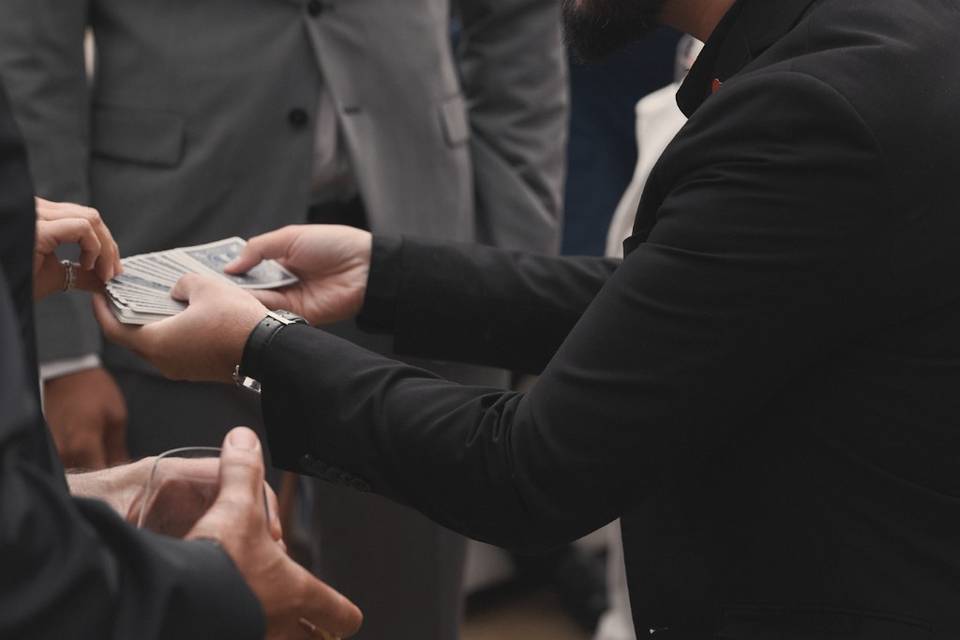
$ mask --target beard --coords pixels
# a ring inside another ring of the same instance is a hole
[[[628,45],[654,30],[657,26],[657,20],[666,0],[562,0],[565,40],[578,60],[585,62],[595,62],[621,50]]]

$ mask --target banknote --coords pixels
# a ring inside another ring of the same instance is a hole
[[[298,279],[274,260],[263,261],[246,273],[237,275],[224,273],[224,267],[239,256],[246,244],[243,239],[235,237],[216,242],[192,247],[183,248],[175,250],[175,256],[185,256],[210,271],[219,275],[244,288],[257,289],[275,289],[295,283]]]
[[[253,289],[274,289],[297,283],[297,277],[277,262],[270,260],[264,261],[245,274],[226,274],[224,267],[239,256],[246,243],[243,239],[236,237],[205,244],[131,256],[123,259],[124,272],[107,283],[106,292],[114,315],[122,322],[129,324],[148,324],[173,316],[187,308],[186,304],[171,297],[171,289],[182,276],[189,273],[196,273],[220,278],[242,288]]]

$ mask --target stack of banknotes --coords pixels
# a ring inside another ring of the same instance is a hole
[[[125,324],[145,325],[177,314],[186,308],[186,304],[173,299],[170,295],[171,288],[185,273],[196,273],[218,277],[247,289],[277,289],[297,282],[297,277],[273,260],[266,260],[243,275],[225,274],[224,267],[238,257],[246,243],[243,239],[235,237],[211,243],[128,257],[122,260],[124,272],[106,284],[108,298],[114,315]]]

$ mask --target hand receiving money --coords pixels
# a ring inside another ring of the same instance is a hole
[[[274,261],[265,261],[243,274],[226,274],[223,267],[235,260],[243,251],[246,243],[243,239],[235,237],[207,244],[129,257],[122,260],[125,272],[107,283],[106,287],[111,310],[121,323],[140,325],[149,324],[177,314],[186,309],[186,304],[172,298],[169,292],[180,278],[189,273],[213,276],[247,289],[276,289],[296,283],[298,278]]]
[[[315,225],[289,227],[251,239],[249,245],[238,239],[172,251],[176,268],[167,255],[153,254],[125,259],[125,273],[107,286],[111,299],[96,295],[94,303],[96,316],[107,338],[141,355],[171,379],[230,382],[251,331],[266,315],[267,307],[287,309],[304,316],[311,324],[325,324],[353,317],[363,305],[371,259],[372,241],[370,233],[347,227]],[[187,268],[206,275],[180,276]],[[177,282],[171,299],[170,285]],[[137,297],[151,292],[146,301]],[[190,301],[186,309],[178,300]],[[145,323],[151,326],[137,327],[128,325]],[[236,283],[248,290],[237,290]],[[228,264],[229,276],[223,273]]]
[[[89,290],[99,290],[104,280],[111,278],[122,270],[119,258],[119,250],[109,230],[96,210],[76,204],[52,202],[35,197],[37,221],[33,268],[34,278],[34,298],[40,299],[56,291],[74,288]],[[56,254],[57,248],[69,244],[77,244],[80,250],[80,264],[62,263]]]

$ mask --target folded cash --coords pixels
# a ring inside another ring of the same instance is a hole
[[[175,315],[186,308],[186,304],[170,297],[170,290],[180,277],[189,272],[216,276],[246,289],[277,289],[297,282],[297,277],[272,260],[266,260],[242,275],[224,274],[224,267],[239,256],[246,243],[243,239],[235,237],[211,243],[128,257],[123,259],[124,272],[107,283],[106,290],[113,313],[122,323],[144,325]]]

